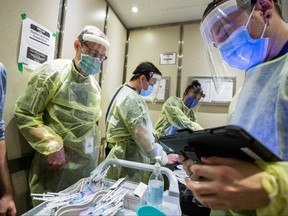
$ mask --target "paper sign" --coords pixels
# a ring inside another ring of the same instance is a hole
[[[54,60],[55,40],[55,36],[53,36],[53,33],[34,21],[28,18],[22,20],[22,31],[20,49],[19,55],[18,62],[19,63],[23,64],[23,67],[34,70],[38,66],[46,61]]]
[[[176,52],[173,52],[169,53],[161,53],[160,56],[160,64],[164,65],[165,64],[176,64]]]

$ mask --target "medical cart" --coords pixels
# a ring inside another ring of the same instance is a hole
[[[167,215],[182,215],[180,205],[178,182],[176,178],[174,173],[169,169],[165,167],[161,167],[161,173],[167,176],[169,183],[169,189],[164,192],[163,198],[163,202],[159,208]],[[143,205],[143,200],[141,199],[133,193],[139,184],[139,183],[124,180],[123,184],[123,188],[127,189],[128,191],[124,198],[124,205],[122,205],[116,213],[110,214],[113,215],[119,216],[132,215],[136,215],[136,210],[139,206]],[[110,165],[114,165],[119,166],[140,170],[148,171],[153,172],[154,168],[153,165],[135,162],[123,160],[115,159],[106,159],[96,168],[98,172],[102,172],[106,170]],[[77,206],[80,208],[84,208],[83,205],[69,205],[70,206],[61,207],[57,210],[50,213],[50,215],[55,216],[64,216],[71,214],[68,210],[61,212],[60,208],[67,209],[72,208],[77,213]],[[47,202],[44,202],[22,215],[25,216],[40,215],[39,213],[47,206]],[[98,193],[103,196],[107,191],[109,187],[115,183],[115,181],[110,179],[103,179],[104,186],[103,191],[99,191]],[[77,185],[79,185],[79,181],[77,183],[64,190],[63,192],[72,192],[77,190]],[[80,180],[81,181],[85,181],[85,178]]]

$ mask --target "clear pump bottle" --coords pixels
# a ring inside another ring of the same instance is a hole
[[[161,158],[161,156],[155,156],[156,162],[154,166],[154,170],[152,174],[150,176],[148,184],[148,191],[147,204],[149,205],[156,206],[161,205],[163,201],[164,185],[164,180],[160,170],[161,166],[160,164]]]

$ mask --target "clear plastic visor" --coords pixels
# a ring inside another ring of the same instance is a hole
[[[201,31],[203,37],[206,38],[206,41],[211,43],[215,46],[220,43],[225,41],[235,30],[242,26],[247,24],[252,9],[250,1],[245,1],[245,2],[233,0],[230,0],[225,2],[218,6],[209,13],[204,19],[201,23]]]
[[[223,42],[237,29],[242,26],[247,24],[252,9],[251,6],[251,1],[249,0],[243,1],[239,0],[230,0],[223,3],[212,10],[202,21],[200,25],[200,29],[202,36],[205,48],[208,58],[210,69],[213,79],[215,87],[215,90],[219,93],[221,90],[222,83],[224,82],[224,77],[228,77],[232,75],[230,70],[235,70],[230,67],[222,58],[220,52],[218,48],[218,44]]]

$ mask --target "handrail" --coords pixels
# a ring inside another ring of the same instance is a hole
[[[141,170],[153,172],[154,168],[154,166],[153,165],[136,162],[118,159],[106,159],[95,169],[100,169],[101,173],[102,172],[107,169],[109,165],[116,165],[129,168],[136,169],[141,169]],[[161,167],[160,170],[162,174],[166,175],[169,181],[169,190],[168,192],[169,196],[178,197],[179,197],[179,191],[178,182],[173,172],[169,169],[165,167]]]

